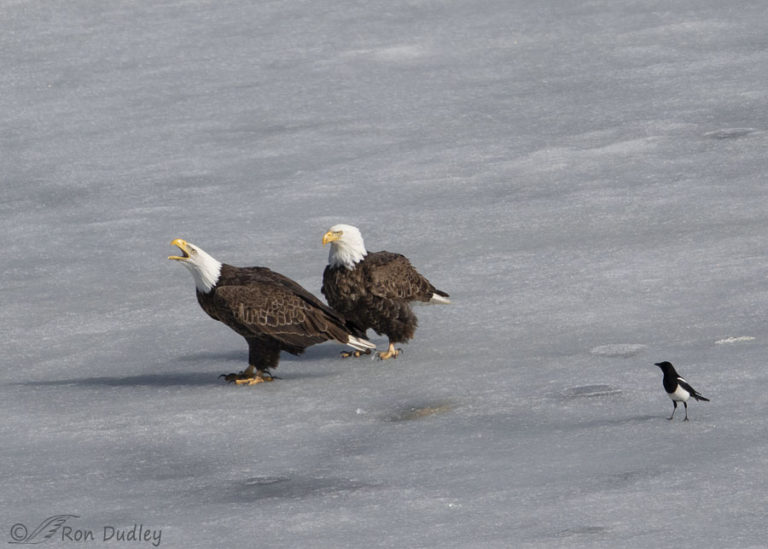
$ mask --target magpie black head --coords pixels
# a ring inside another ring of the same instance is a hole
[[[675,372],[673,365],[669,362],[668,361],[664,361],[659,363],[655,363],[655,365],[659,367],[664,373],[671,372]]]

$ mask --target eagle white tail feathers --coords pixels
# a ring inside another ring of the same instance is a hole
[[[365,339],[358,338],[351,335],[349,335],[346,344],[352,347],[357,350],[362,351],[371,350],[376,348],[375,344]]]
[[[451,304],[451,301],[446,296],[442,296],[436,293],[433,293],[429,301],[429,303],[434,304]]]

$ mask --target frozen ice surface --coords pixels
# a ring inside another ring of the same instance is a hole
[[[160,528],[164,547],[765,547],[768,492],[766,313],[768,306],[768,158],[768,13],[764,2],[545,1],[229,2],[72,1],[55,3],[8,0],[0,8],[0,233],[2,241],[0,392],[0,543],[56,514],[76,515],[66,525],[99,533],[102,526]],[[318,345],[299,358],[283,356],[277,382],[244,389],[223,385],[217,375],[244,367],[245,342],[199,310],[190,274],[166,260],[173,237],[187,238],[227,263],[270,266],[318,293],[327,251],[319,243],[326,228],[341,221],[360,225],[369,248],[402,252],[454,301],[451,306],[418,308],[420,330],[397,361],[339,360],[340,345]],[[654,361],[669,360],[711,403],[691,403],[690,422],[667,421],[671,406]],[[73,546],[59,535],[49,545]]]

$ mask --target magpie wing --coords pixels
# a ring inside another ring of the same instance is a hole
[[[688,384],[686,380],[679,376],[677,379],[679,385],[691,395],[695,400],[710,401],[706,398],[700,394],[689,384]]]

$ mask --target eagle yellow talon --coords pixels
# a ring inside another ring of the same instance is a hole
[[[356,358],[360,357],[364,355],[368,355],[372,354],[370,349],[366,349],[365,351],[356,350],[352,351],[345,351],[341,352],[341,357],[344,358],[348,358],[352,357]]]
[[[259,383],[263,383],[266,381],[264,378],[258,377],[253,377],[255,378],[247,379],[237,379],[233,381],[237,385],[254,385]]]
[[[260,370],[255,372],[255,368],[251,365],[247,369],[237,373],[223,374],[219,377],[224,377],[225,381],[239,385],[253,385],[275,380],[273,376],[270,372]]]
[[[377,353],[378,358],[381,360],[387,360],[391,358],[397,358],[402,351],[401,349],[395,349],[394,344],[390,343],[387,351]]]

